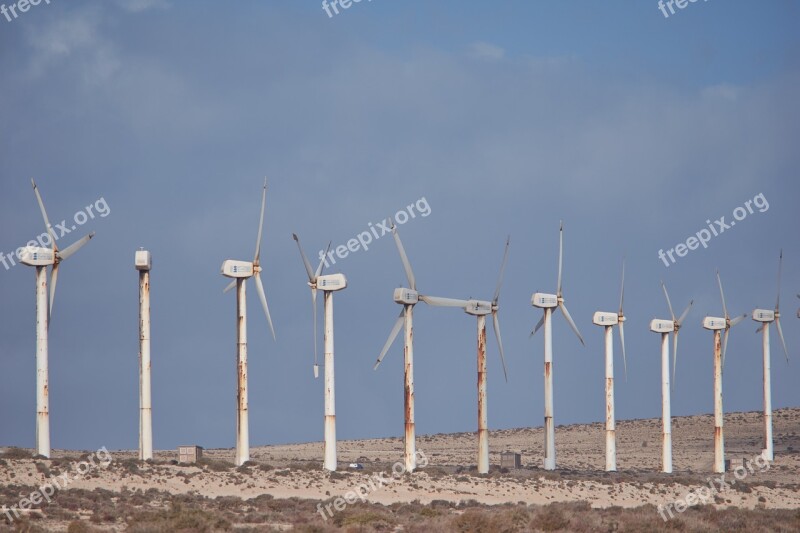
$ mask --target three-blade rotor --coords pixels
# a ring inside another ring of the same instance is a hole
[[[260,262],[260,256],[264,217],[265,213],[265,206],[267,187],[267,178],[265,178],[262,193],[262,198],[259,222],[255,252],[253,262],[253,273],[251,277],[255,277],[255,283],[258,295],[268,323],[273,339],[276,339],[275,332],[272,321],[263,284],[260,275],[261,271]],[[224,292],[228,292],[236,286],[238,280],[234,280],[225,287]]]
[[[725,331],[723,339],[722,356],[722,366],[724,367],[725,360],[730,328],[736,325],[746,318],[748,314],[743,314],[731,319],[729,315],[719,272],[717,269],[716,275],[720,291],[725,321]]]
[[[313,318],[314,340],[314,365],[313,367],[315,379],[319,377],[318,350],[317,317],[317,281],[323,270],[325,262],[325,258],[331,247],[330,241],[325,252],[322,256],[319,264],[316,270],[312,270],[312,266],[304,252],[298,236],[293,232],[292,236],[296,243],[300,252],[305,269],[309,280],[308,284],[311,289]]]
[[[782,260],[783,254],[781,249],[779,260],[779,265],[777,283],[777,295],[773,321],[775,322],[776,328],[780,338],[787,363],[789,361],[787,348],[780,323],[780,290],[782,270]],[[764,321],[756,331],[759,334],[764,328],[769,327],[769,323]],[[800,309],[797,314],[800,318]],[[800,298],[799,294],[797,298]]]
[[[668,292],[664,282],[662,280],[661,284],[668,306],[671,318],[674,324],[673,335],[673,361],[672,384],[672,388],[674,389],[676,374],[677,357],[678,339],[679,331],[693,304],[693,300],[691,300],[679,318],[676,319]]]
[[[48,326],[54,302],[54,297],[57,284],[58,276],[59,263],[72,255],[85,245],[88,241],[94,237],[95,232],[91,232],[63,250],[59,251],[56,241],[56,237],[46,211],[42,198],[35,181],[31,179],[33,188],[46,228],[48,234],[50,238],[54,261],[51,268],[49,301],[48,316]]]
[[[557,292],[556,294],[558,306],[571,328],[578,338],[582,345],[586,345],[578,328],[572,318],[567,308],[563,297],[562,286],[563,249],[563,222],[561,222],[559,232],[559,244],[558,267]],[[533,336],[541,328],[544,323],[544,315],[531,332],[530,336]]]

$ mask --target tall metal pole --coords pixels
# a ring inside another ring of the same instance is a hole
[[[49,458],[50,453],[49,398],[48,353],[48,335],[49,317],[47,283],[47,271],[45,266],[37,266],[36,271],[36,330],[37,338],[36,342],[37,394],[36,441],[36,454]]]
[[[323,291],[324,297],[324,340],[325,374],[325,425],[324,468],[330,471],[335,471],[337,467],[336,436],[335,399],[334,354],[334,347],[333,300],[333,293],[329,291]]]
[[[235,464],[241,466],[250,459],[249,448],[249,429],[248,406],[247,375],[247,333],[246,310],[246,283],[244,278],[236,278],[237,296],[237,378],[238,382],[237,389],[237,434]]]
[[[140,409],[139,460],[153,460],[152,429],[151,386],[150,321],[150,270],[139,270],[139,310],[140,322],[139,335]]]
[[[405,431],[405,451],[404,458],[405,468],[407,472],[413,472],[416,468],[415,431],[414,392],[413,363],[413,305],[405,305],[404,360],[404,409]]]
[[[670,383],[669,348],[669,338],[668,333],[662,333],[661,348],[662,392],[662,472],[667,473],[672,473],[673,469],[672,460],[671,415]]]
[[[724,439],[723,424],[722,382],[721,341],[721,330],[714,330],[714,406],[715,428],[714,442],[715,448],[714,473],[725,473],[725,467]]]
[[[765,447],[762,454],[766,460],[770,461],[774,461],[774,458],[771,394],[771,356],[770,352],[769,323],[765,323],[763,330],[763,393],[765,436]]]
[[[554,422],[553,417],[553,396],[552,351],[552,333],[551,320],[552,312],[551,308],[544,308],[544,347],[545,409],[545,447],[544,468],[547,470],[555,470],[556,466]]]
[[[605,326],[605,370],[606,386],[605,390],[606,396],[606,471],[616,471],[616,450],[615,427],[614,382],[613,347],[612,326]]]
[[[479,315],[477,318],[477,334],[478,338],[477,349],[477,363],[478,411],[478,474],[487,474],[489,471],[488,417],[487,410],[487,398],[486,396],[487,386],[486,343],[486,315]]]

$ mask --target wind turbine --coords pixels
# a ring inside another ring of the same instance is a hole
[[[702,324],[705,329],[713,331],[714,337],[714,401],[715,431],[714,440],[715,448],[714,473],[725,473],[724,446],[722,388],[722,375],[730,328],[746,318],[747,314],[740,315],[732,319],[729,316],[719,273],[717,269],[717,279],[720,290],[724,314],[724,318],[710,317],[705,317]],[[721,344],[721,330],[725,330],[724,339]]]
[[[763,394],[765,441],[765,447],[762,453],[765,459],[770,461],[774,461],[774,453],[772,423],[770,343],[769,327],[774,321],[788,363],[788,352],[781,328],[779,307],[780,301],[780,284],[782,268],[782,249],[779,260],[778,281],[778,291],[775,310],[755,309],[752,315],[752,319],[762,324],[755,332],[763,332]]]
[[[324,436],[325,440],[324,453],[324,468],[330,471],[335,471],[337,467],[335,401],[334,351],[333,292],[345,289],[347,285],[346,277],[340,273],[324,275],[320,275],[323,268],[325,255],[324,254],[316,271],[312,271],[311,266],[301,246],[297,235],[293,233],[293,238],[297,243],[309,280],[308,284],[311,289],[314,326],[314,375],[316,379],[319,374],[319,366],[317,362],[317,314],[316,297],[318,289],[323,291],[324,301],[324,315],[325,405]]]
[[[389,217],[389,224],[409,282],[409,288],[398,288],[394,290],[393,300],[403,307],[374,366],[374,371],[378,368],[386,354],[399,334],[401,328],[405,325],[404,340],[404,421],[405,425],[404,440],[404,463],[406,472],[413,472],[416,468],[415,433],[414,379],[413,374],[413,308],[420,301],[435,305],[443,299],[421,295],[417,290],[415,277],[409,261],[393,220]]]
[[[626,379],[627,379],[627,369],[624,336],[624,325],[625,317],[623,312],[624,292],[625,264],[623,260],[619,313],[597,311],[594,315],[592,323],[605,328],[605,376],[606,386],[605,390],[606,402],[606,471],[616,471],[616,449],[615,426],[614,397],[614,371],[612,327],[618,324]]]
[[[43,217],[52,248],[30,246],[23,248],[19,261],[28,266],[36,267],[36,330],[37,334],[36,347],[37,392],[36,443],[36,454],[50,458],[49,393],[48,347],[48,332],[58,275],[59,263],[71,256],[94,236],[94,231],[62,250],[57,249],[56,238],[49,220],[39,191],[33,179],[32,186]],[[47,289],[47,265],[51,267],[49,301]]]
[[[544,310],[542,319],[537,323],[531,334],[532,337],[544,324],[544,367],[545,389],[545,446],[544,469],[553,471],[556,467],[554,422],[553,417],[552,333],[551,319],[554,307],[560,309],[571,327],[579,339],[581,344],[585,346],[583,339],[577,327],[571,317],[565,305],[562,290],[563,236],[563,223],[561,223],[559,233],[558,283],[556,294],[534,293],[531,302],[533,306]]]
[[[274,339],[275,334],[260,274],[262,270],[260,266],[260,254],[267,186],[265,178],[262,194],[261,210],[254,261],[250,262],[235,260],[224,260],[221,269],[222,276],[235,279],[224,289],[224,293],[236,286],[237,293],[237,433],[235,459],[235,463],[238,467],[250,460],[249,445],[249,436],[247,354],[247,331],[246,280],[254,277],[258,294]]]
[[[673,380],[674,382],[677,358],[678,337],[679,331],[693,304],[692,300],[678,319],[676,319],[666,287],[662,280],[661,284],[669,309],[671,320],[655,319],[651,321],[650,326],[651,331],[661,334],[662,404],[662,473],[672,473],[671,411],[669,357],[669,333],[673,331]]]
[[[485,474],[489,472],[488,415],[486,393],[487,389],[486,346],[486,316],[492,314],[494,332],[497,340],[505,378],[507,383],[507,373],[498,319],[499,303],[499,295],[502,284],[504,271],[508,256],[509,238],[506,242],[504,254],[497,285],[492,301],[471,300],[462,300],[445,298],[425,297],[425,301],[431,305],[446,307],[460,307],[468,314],[477,317],[477,357],[478,417],[478,474]]]

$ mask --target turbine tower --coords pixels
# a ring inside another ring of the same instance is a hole
[[[317,363],[317,314],[316,297],[318,289],[323,291],[324,303],[324,317],[325,403],[324,436],[325,440],[324,455],[324,468],[330,471],[335,471],[337,467],[336,438],[335,400],[334,351],[333,292],[346,289],[347,283],[345,276],[340,273],[325,275],[320,275],[323,268],[325,255],[324,254],[316,271],[312,271],[311,266],[301,246],[297,235],[293,233],[293,238],[297,243],[309,280],[308,284],[311,289],[314,326],[314,374],[316,379],[319,374],[319,367]]]
[[[788,363],[788,352],[780,323],[780,285],[782,266],[782,249],[779,260],[777,295],[775,310],[755,309],[752,315],[752,319],[762,324],[755,332],[763,332],[763,397],[764,417],[765,445],[762,454],[767,461],[774,461],[774,450],[772,424],[771,383],[770,339],[769,326],[774,322]]]
[[[694,302],[690,301],[683,313],[676,319],[666,287],[662,280],[661,285],[667,302],[671,320],[655,319],[651,321],[650,326],[651,331],[661,334],[662,406],[662,472],[669,473],[673,472],[672,461],[671,412],[669,354],[669,333],[673,332],[673,383],[675,378],[677,355],[678,337],[679,331]]]
[[[151,384],[150,322],[150,281],[151,259],[150,252],[141,249],[135,252],[135,267],[139,273],[139,370],[140,398],[139,449],[139,461],[153,460],[152,427]]]
[[[620,302],[618,313],[597,311],[594,315],[592,323],[605,328],[604,336],[605,340],[605,370],[606,424],[606,471],[616,471],[615,407],[614,402],[614,371],[612,327],[618,324],[625,374],[627,380],[627,369],[624,336],[624,324],[625,318],[623,310],[624,294],[625,265],[623,260]]]
[[[261,210],[254,261],[225,260],[222,265],[221,270],[222,275],[234,279],[223,291],[227,292],[235,286],[237,291],[237,430],[236,442],[235,463],[238,467],[250,460],[249,445],[249,421],[248,410],[247,333],[246,279],[253,278],[274,340],[275,334],[261,278],[260,254],[267,185],[265,178],[262,194]]]
[[[71,256],[94,236],[94,231],[83,237],[63,250],[58,249],[53,228],[49,221],[39,190],[32,178],[33,189],[44,220],[51,247],[49,248],[30,246],[23,248],[19,262],[36,268],[36,333],[37,405],[36,428],[36,454],[49,458],[51,450],[50,439],[49,409],[48,332],[58,277],[59,263]],[[47,289],[47,266],[51,266],[49,301]]]
[[[556,467],[554,422],[553,417],[553,391],[552,328],[551,319],[554,308],[559,308],[583,346],[586,346],[577,327],[571,317],[565,305],[562,290],[563,236],[563,223],[561,223],[559,233],[558,281],[556,294],[534,293],[531,302],[534,307],[543,308],[543,316],[532,331],[531,337],[544,325],[544,365],[545,395],[545,446],[544,469],[553,471]]]
[[[724,314],[724,318],[710,317],[705,317],[702,324],[705,329],[713,331],[714,345],[714,405],[715,427],[714,441],[715,447],[714,473],[725,473],[723,419],[722,386],[722,376],[730,328],[746,318],[746,313],[731,319],[727,309],[719,272],[717,270],[717,279],[720,290]],[[725,330],[724,339],[721,344],[721,330]]]
[[[502,284],[504,271],[508,256],[509,238],[506,242],[504,254],[496,289],[492,301],[450,299],[446,298],[426,297],[426,302],[434,306],[453,307],[461,307],[468,314],[477,317],[477,351],[478,423],[478,474],[487,474],[489,469],[487,390],[486,345],[486,316],[492,314],[494,332],[498,343],[499,352],[506,382],[507,382],[507,373],[498,319],[499,303],[499,295]]]

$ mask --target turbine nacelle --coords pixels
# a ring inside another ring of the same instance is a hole
[[[671,320],[653,319],[650,324],[650,330],[657,333],[667,333],[675,331],[675,321]]]
[[[149,271],[152,265],[151,252],[144,250],[139,250],[135,252],[135,266],[136,270],[145,271]]]
[[[702,324],[703,328],[714,331],[715,330],[724,330],[728,328],[728,322],[725,318],[713,317],[705,317]]]
[[[486,301],[472,300],[468,300],[467,304],[464,309],[466,313],[475,316],[485,316],[491,314],[494,310],[492,302]]]
[[[393,297],[394,302],[399,304],[410,305],[414,305],[418,303],[419,299],[419,295],[417,291],[411,289],[405,288],[398,288],[394,290]]]
[[[347,282],[344,274],[336,273],[337,274],[321,275],[316,278],[315,288],[320,290],[332,292],[345,289],[347,285]]]
[[[233,278],[248,278],[253,276],[255,270],[253,262],[233,260],[227,260],[223,262],[221,269],[221,274],[226,277]]]
[[[24,248],[20,256],[20,262],[28,266],[47,266],[55,264],[55,255],[52,249],[46,248],[30,246]]]
[[[752,314],[752,319],[759,322],[768,323],[773,322],[777,316],[774,310],[755,309]]]
[[[624,320],[624,317],[620,317],[618,313],[604,312],[599,311],[594,313],[593,319],[593,323],[599,326],[613,326]]]
[[[552,294],[540,293],[538,292],[533,294],[531,301],[532,306],[539,308],[553,308],[558,307],[559,299],[557,295]]]

